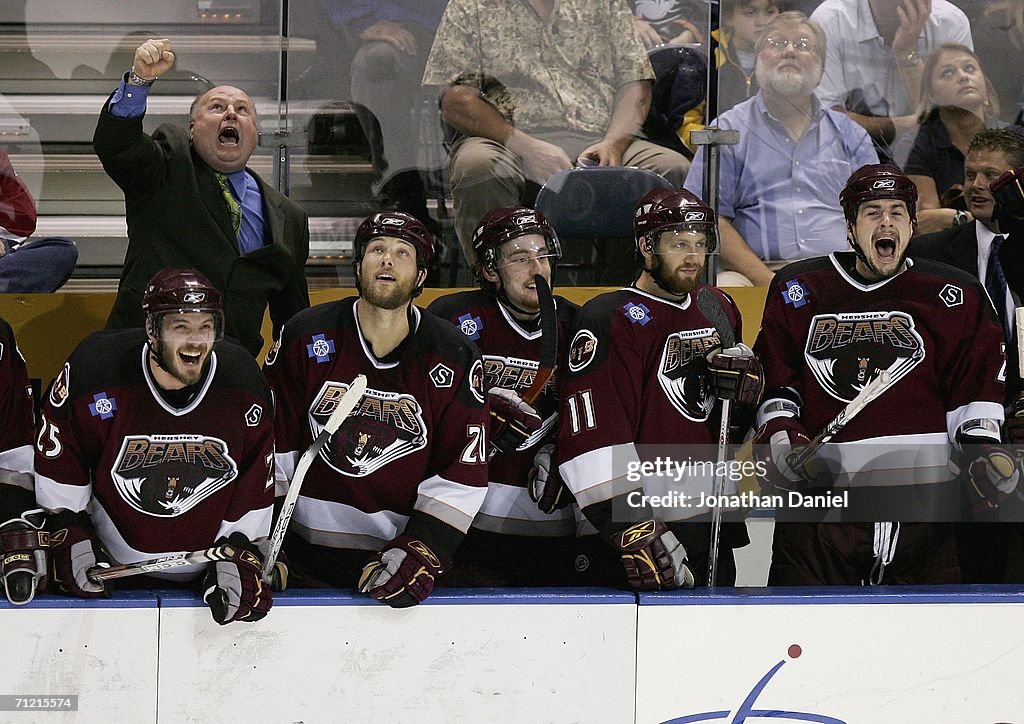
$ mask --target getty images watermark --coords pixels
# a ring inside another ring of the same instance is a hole
[[[769,494],[746,490],[715,495],[701,486],[689,492],[687,483],[698,480],[711,481],[721,476],[734,489],[745,480],[763,479],[767,476],[766,462],[749,460],[744,461],[734,460],[717,461],[687,458],[683,460],[659,456],[652,460],[628,461],[626,468],[626,478],[630,483],[646,482],[645,487],[662,488],[658,493],[633,491],[627,495],[626,502],[631,507],[698,509],[721,508],[733,509],[748,508],[835,509],[849,507],[849,490],[822,493],[819,489],[814,494],[795,491],[779,491]],[[659,482],[663,485],[650,485]]]

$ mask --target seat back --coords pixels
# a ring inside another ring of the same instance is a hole
[[[535,208],[543,213],[558,235],[563,247],[563,258],[558,267],[567,271],[576,284],[617,284],[629,281],[633,272],[633,215],[637,202],[647,193],[656,188],[673,188],[670,182],[655,172],[634,167],[590,167],[564,170],[554,175],[541,189],[536,199]]]

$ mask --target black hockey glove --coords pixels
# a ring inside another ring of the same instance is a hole
[[[813,457],[797,470],[791,464],[794,459],[810,441],[799,420],[790,417],[776,416],[758,429],[754,437],[754,456],[757,463],[756,468],[764,490],[780,489],[786,491],[797,491],[805,489],[813,483],[816,476],[816,469]]]
[[[36,592],[45,590],[48,579],[48,564],[49,534],[44,530],[45,514],[42,508],[24,512],[19,516],[0,524],[0,554],[2,558],[2,583],[9,601],[15,605],[23,605],[32,601]]]
[[[431,593],[438,577],[444,573],[445,567],[437,555],[422,541],[403,534],[392,540],[363,567],[358,586],[360,592],[368,593],[373,598],[395,608],[404,608],[414,606],[426,599]]]
[[[1008,447],[983,438],[964,436],[955,447],[949,461],[949,467],[967,487],[973,502],[973,512],[981,512],[998,508],[1016,489],[1020,476],[1020,469],[1013,451]]]
[[[764,377],[761,364],[750,347],[741,343],[725,349],[717,347],[707,354],[707,378],[710,391],[717,399],[726,399],[747,404],[758,404],[764,391]]]
[[[241,532],[236,531],[226,538],[222,537],[214,543],[223,550],[226,560],[211,563],[208,567],[202,587],[204,600],[209,607],[214,620],[221,626],[233,621],[254,622],[264,618],[272,606],[272,593],[262,580],[262,558],[256,546]]]
[[[1024,166],[1013,170],[1005,171],[991,183],[990,188],[994,198],[995,205],[992,217],[994,221],[1002,221],[1010,219],[1024,219]]]
[[[550,514],[556,510],[566,507],[573,501],[573,496],[563,481],[553,460],[555,448],[554,444],[545,444],[539,448],[534,457],[534,463],[529,473],[528,482],[528,490],[531,498],[545,514]]]
[[[490,417],[489,437],[492,456],[495,451],[505,453],[515,451],[535,432],[541,427],[542,421],[535,409],[522,400],[516,392],[504,388],[494,387],[488,392],[488,401]]]
[[[635,524],[611,536],[611,544],[619,551],[630,587],[637,591],[652,591],[694,587],[694,577],[687,564],[687,552],[674,534],[662,522],[652,519]]]
[[[62,592],[84,598],[95,598],[109,596],[109,590],[105,583],[94,581],[88,578],[87,571],[97,565],[97,552],[101,548],[87,514],[64,511],[48,518],[46,523],[49,533],[51,554],[50,558],[52,567],[51,580]]]

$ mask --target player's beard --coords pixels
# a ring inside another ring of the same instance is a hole
[[[681,297],[693,291],[700,282],[703,271],[704,264],[697,264],[697,273],[691,278],[681,278],[666,271],[665,265],[660,255],[654,254],[652,260],[651,266],[645,269],[657,286],[672,295]]]
[[[202,345],[198,349],[182,346],[172,349],[166,343],[158,341],[152,351],[160,368],[186,387],[197,383],[202,379],[209,361],[210,349]],[[188,365],[178,357],[178,350],[180,350],[199,355],[199,363],[194,365]]]
[[[407,284],[396,278],[395,283],[389,287],[384,288],[374,283],[372,276],[367,283],[361,283],[358,290],[361,296],[369,303],[378,308],[389,310],[398,309],[409,304],[413,298],[416,287],[416,278],[415,276]]]

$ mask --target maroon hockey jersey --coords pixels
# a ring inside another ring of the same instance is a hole
[[[496,533],[529,536],[573,536],[577,528],[571,506],[549,514],[542,513],[529,496],[526,486],[537,450],[545,443],[555,441],[558,404],[556,372],[533,405],[543,421],[541,428],[527,439],[514,453],[499,453],[489,461],[488,492],[472,527]],[[478,290],[443,296],[434,301],[427,310],[453,323],[465,337],[476,344],[482,353],[485,391],[499,386],[523,394],[530,386],[538,369],[542,334],[538,325],[527,326],[515,318],[490,294]],[[564,369],[570,325],[578,307],[562,297],[556,297],[559,347],[558,352],[558,369]]]
[[[791,387],[803,402],[798,416],[809,435],[817,434],[881,370],[889,371],[893,384],[841,430],[824,450],[818,470],[819,484],[871,488],[955,484],[947,466],[951,441],[962,422],[984,419],[1003,421],[1004,367],[1003,336],[985,292],[976,279],[953,268],[925,260],[909,261],[910,267],[900,275],[869,284],[853,274],[854,252],[841,252],[787,266],[777,274],[769,290],[761,328],[755,348],[765,368],[767,393],[758,415],[758,425],[779,414],[792,416],[792,404],[777,404],[778,390]],[[909,519],[892,509],[893,519]]]
[[[219,538],[237,530],[256,542],[269,536],[273,499],[273,404],[270,391],[256,363],[243,347],[227,342],[216,344],[207,373],[192,399],[182,407],[172,406],[159,392],[149,370],[144,331],[135,329],[94,333],[80,344],[50,387],[44,405],[35,458],[37,500],[47,511],[87,511],[100,541],[116,562],[127,563],[171,553],[208,548]],[[167,577],[193,577],[202,569],[182,567]]]
[[[0,318],[0,523],[22,513],[31,502],[31,495],[33,488],[33,440],[34,418],[32,388],[29,383],[25,362],[17,346],[13,331],[7,322]]]
[[[660,449],[682,463],[693,455],[715,459],[712,451],[718,440],[717,407],[705,383],[706,353],[720,344],[719,333],[693,302],[701,286],[680,303],[666,300],[629,287],[597,297],[582,307],[573,327],[566,372],[563,378],[559,443],[560,472],[582,508],[605,502],[643,486],[645,493],[683,492],[694,503],[691,507],[676,506],[657,511],[659,518],[669,521],[691,518],[709,512],[698,504],[701,492],[713,491],[713,470],[694,465],[676,480],[629,477],[629,467],[643,457],[637,446],[673,446]],[[732,298],[717,288],[707,287],[721,304],[738,340],[741,336],[741,317]]]
[[[285,493],[300,454],[307,449],[356,375],[365,374],[368,384],[363,397],[313,463],[304,479],[289,531],[310,545],[285,547],[300,569],[312,573],[316,566],[329,565],[334,551],[377,550],[404,531],[421,539],[447,561],[479,509],[486,489],[486,414],[480,353],[446,322],[411,305],[409,315],[411,333],[389,356],[378,360],[360,331],[355,312],[356,296],[301,311],[287,323],[278,344],[268,354],[265,371],[278,399],[277,431],[279,495]]]

